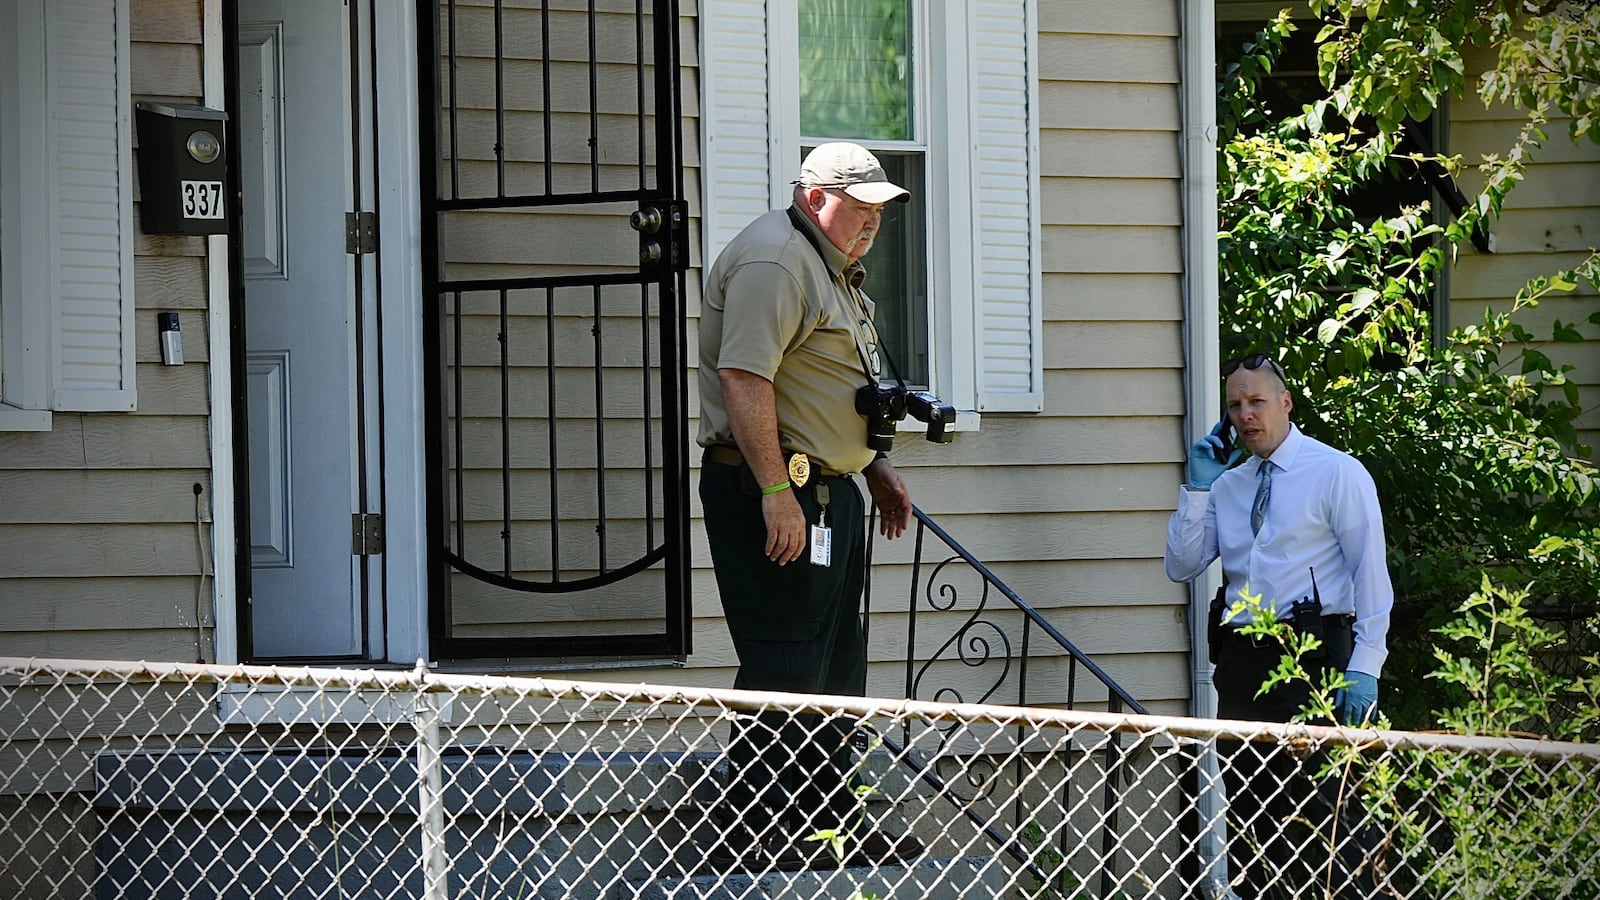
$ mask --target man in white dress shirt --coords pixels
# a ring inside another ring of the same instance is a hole
[[[1386,564],[1382,518],[1373,479],[1355,458],[1301,433],[1288,419],[1294,405],[1282,368],[1270,356],[1256,354],[1225,364],[1228,417],[1190,451],[1189,476],[1169,525],[1165,559],[1167,576],[1175,581],[1189,581],[1220,557],[1225,581],[1208,622],[1219,718],[1287,722],[1304,706],[1312,689],[1306,684],[1284,685],[1258,697],[1259,690],[1284,654],[1278,641],[1252,639],[1237,630],[1251,618],[1244,597],[1256,597],[1282,621],[1321,635],[1322,648],[1303,662],[1317,685],[1329,668],[1343,674],[1348,684],[1334,697],[1342,720],[1353,726],[1368,721],[1377,703],[1377,680],[1385,659],[1393,592]],[[1236,889],[1241,897],[1295,896],[1323,880],[1305,881],[1325,865],[1314,858],[1332,833],[1339,843],[1333,885],[1346,884],[1338,896],[1367,897],[1374,891],[1373,843],[1357,822],[1362,809],[1347,798],[1336,816],[1332,793],[1337,784],[1306,782],[1319,762],[1299,763],[1280,747],[1219,742],[1230,799],[1230,852]],[[1237,466],[1243,450],[1231,448],[1226,437],[1230,422],[1251,458]],[[1317,826],[1319,836],[1298,825]]]

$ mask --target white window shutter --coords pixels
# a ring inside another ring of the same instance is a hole
[[[131,118],[128,80],[129,0],[55,0],[50,35],[55,138],[56,295],[59,301],[55,366],[55,409],[77,411],[132,410],[135,406],[134,300],[132,203]]]
[[[980,368],[979,411],[1039,411],[1042,407],[1042,325],[1038,206],[1037,90],[1033,76],[1036,23],[1031,0],[978,0],[975,6],[972,58],[972,115],[975,144],[972,167],[974,181],[976,265]]]
[[[702,261],[708,271],[723,247],[753,220],[770,209],[769,61],[767,51],[766,4],[758,0],[702,0],[700,6],[703,103],[700,125],[703,131],[702,166]]]

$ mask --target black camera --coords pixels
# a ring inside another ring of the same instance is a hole
[[[896,433],[896,423],[903,419],[907,410],[907,393],[904,389],[880,384],[871,384],[860,387],[855,398],[855,410],[867,419],[867,447],[875,451],[887,452],[891,449]]]
[[[874,451],[886,452],[890,450],[897,430],[896,425],[908,412],[916,419],[927,424],[926,439],[931,442],[946,443],[953,441],[956,414],[953,406],[943,403],[937,396],[925,391],[909,391],[902,387],[871,383],[859,389],[855,399],[855,410],[867,419],[867,446]]]
[[[907,393],[906,406],[910,416],[928,425],[925,436],[928,442],[947,443],[953,441],[956,412],[953,406],[942,402],[937,396],[925,391],[912,391]]]

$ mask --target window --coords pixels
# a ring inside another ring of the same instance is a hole
[[[825,140],[853,140],[875,151],[891,179],[914,192],[911,203],[889,205],[882,230],[866,262],[883,342],[907,382],[928,387],[959,409],[958,428],[974,428],[977,412],[1038,411],[1042,403],[1036,96],[1033,56],[1035,23],[1032,0],[705,0],[701,3],[703,264],[707,270],[724,244],[763,211],[790,204],[791,185],[806,151]]]
[[[0,430],[44,430],[50,428],[50,410],[131,410],[134,404],[131,117],[128,93],[128,0],[0,0]]]
[[[920,66],[915,62],[917,5],[910,0],[800,0],[798,38],[801,157],[818,144],[833,140],[851,140],[870,148],[883,164],[890,180],[913,191],[911,201],[886,206],[878,239],[866,260],[868,273],[865,290],[877,303],[876,325],[884,346],[901,377],[917,387],[928,387],[928,348],[927,237],[924,209],[928,201]]]

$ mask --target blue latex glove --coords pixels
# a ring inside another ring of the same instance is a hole
[[[1360,671],[1350,670],[1345,673],[1345,679],[1351,682],[1348,686],[1339,690],[1335,696],[1335,704],[1341,711],[1344,722],[1347,726],[1366,726],[1374,713],[1378,698],[1378,679],[1374,676]]]
[[[1222,434],[1227,427],[1227,419],[1219,421],[1209,434],[1196,443],[1189,451],[1188,464],[1190,486],[1197,489],[1209,489],[1216,479],[1243,456],[1244,451],[1236,446],[1230,453],[1224,454]]]

